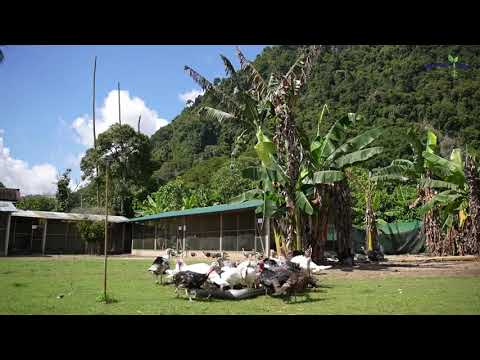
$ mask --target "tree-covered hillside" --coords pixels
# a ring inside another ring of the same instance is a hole
[[[378,144],[386,148],[386,152],[376,159],[372,166],[385,165],[392,159],[411,156],[409,146],[401,136],[408,125],[417,124],[421,127],[432,127],[439,135],[443,154],[449,153],[452,147],[468,145],[470,149],[478,153],[480,146],[480,69],[479,65],[480,46],[413,46],[386,45],[382,46],[353,46],[330,48],[324,51],[314,69],[314,73],[305,88],[297,106],[297,119],[308,134],[315,132],[317,121],[323,105],[327,103],[330,111],[323,125],[326,130],[335,119],[349,112],[356,112],[364,117],[353,131],[358,133],[373,126],[386,126],[386,132]],[[204,169],[207,174],[213,171],[209,166],[214,165],[217,169],[229,158],[235,138],[241,133],[243,127],[220,124],[214,120],[203,119],[197,112],[200,106],[218,106],[214,97],[208,92],[196,100],[194,105],[187,108],[168,125],[160,129],[151,138],[156,169],[153,176],[160,184],[181,175],[189,179],[191,171],[197,173],[202,164],[209,165]],[[276,46],[267,48],[253,61],[263,76],[273,72],[286,72],[296,57],[297,46]],[[468,64],[468,69],[458,68],[455,78],[451,67],[428,68],[428,64],[449,64],[448,54],[458,55],[460,63]],[[222,80],[216,79],[227,93],[233,91],[231,81],[227,78]],[[247,134],[247,139],[254,139],[253,134]],[[244,151],[254,142],[246,143]]]

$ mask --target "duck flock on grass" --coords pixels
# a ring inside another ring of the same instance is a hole
[[[209,294],[228,291],[232,292],[241,289],[251,290],[256,289],[256,294],[260,291],[274,296],[285,295],[289,297],[305,290],[310,287],[317,287],[317,283],[313,275],[332,267],[330,266],[321,266],[314,263],[311,259],[311,251],[305,254],[296,252],[286,258],[282,256],[265,258],[256,253],[243,253],[247,259],[241,262],[234,262],[227,259],[226,253],[213,254],[209,253],[203,254],[215,260],[211,263],[197,263],[188,265],[181,259],[177,257],[174,270],[170,268],[169,262],[176,254],[171,249],[167,249],[166,255],[157,257],[148,269],[156,278],[156,284],[160,275],[160,283],[164,283],[163,278],[164,274],[168,283],[173,283],[175,287],[175,292],[179,297],[179,290],[184,289],[187,297],[192,301],[192,295],[194,298],[199,290]]]

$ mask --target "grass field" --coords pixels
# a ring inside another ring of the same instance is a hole
[[[102,258],[66,258],[62,259],[18,258],[0,258],[0,314],[208,314],[476,314],[480,314],[480,278],[472,276],[458,277],[421,277],[362,279],[331,278],[327,275],[320,277],[321,288],[297,297],[297,303],[265,296],[241,301],[211,300],[198,300],[191,303],[186,298],[176,298],[172,286],[155,285],[151,276],[146,270],[151,263],[150,259],[142,260],[109,259],[109,292],[118,302],[106,305],[95,301],[102,290],[103,262]]]

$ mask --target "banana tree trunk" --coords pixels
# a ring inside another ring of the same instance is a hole
[[[442,235],[441,226],[439,219],[439,214],[437,210],[431,210],[425,214],[423,220],[425,236],[426,236],[426,251],[428,255],[435,256],[441,256],[444,251],[443,248],[444,248],[445,240]],[[422,200],[423,205],[424,204],[431,200],[435,194],[431,188],[418,189],[419,196]],[[427,171],[426,177],[429,178],[431,177],[430,171]]]
[[[346,180],[339,181],[333,185],[332,198],[332,214],[334,218],[335,231],[337,248],[337,255],[342,262],[346,264],[353,264],[354,247],[351,235],[352,227],[352,221],[351,204],[352,206],[351,192],[348,184]]]
[[[464,171],[469,190],[468,199],[469,204],[468,217],[463,228],[463,237],[466,244],[466,253],[473,255],[480,255],[480,181],[476,164],[470,155],[466,155]]]
[[[372,193],[369,188],[366,193],[366,211],[365,215],[366,233],[366,242],[365,247],[368,251],[372,251],[377,248],[377,231],[375,214],[374,214],[372,202]]]

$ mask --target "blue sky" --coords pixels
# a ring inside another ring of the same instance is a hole
[[[224,69],[219,54],[224,54],[238,66],[234,45],[218,46],[176,46],[2,46],[5,57],[4,63],[0,64],[0,180],[7,186],[20,188],[22,193],[47,193],[54,189],[53,182],[57,173],[71,166],[73,180],[80,180],[79,159],[92,139],[88,125],[92,115],[92,80],[93,58],[97,55],[96,94],[96,108],[97,128],[106,129],[118,114],[118,106],[116,90],[118,80],[121,86],[122,121],[133,124],[141,112],[145,132],[149,135],[179,114],[185,105],[185,99],[195,95],[201,90],[183,71],[183,65],[189,65],[211,80],[224,76]],[[246,57],[252,60],[259,54],[264,46],[240,46]]]

